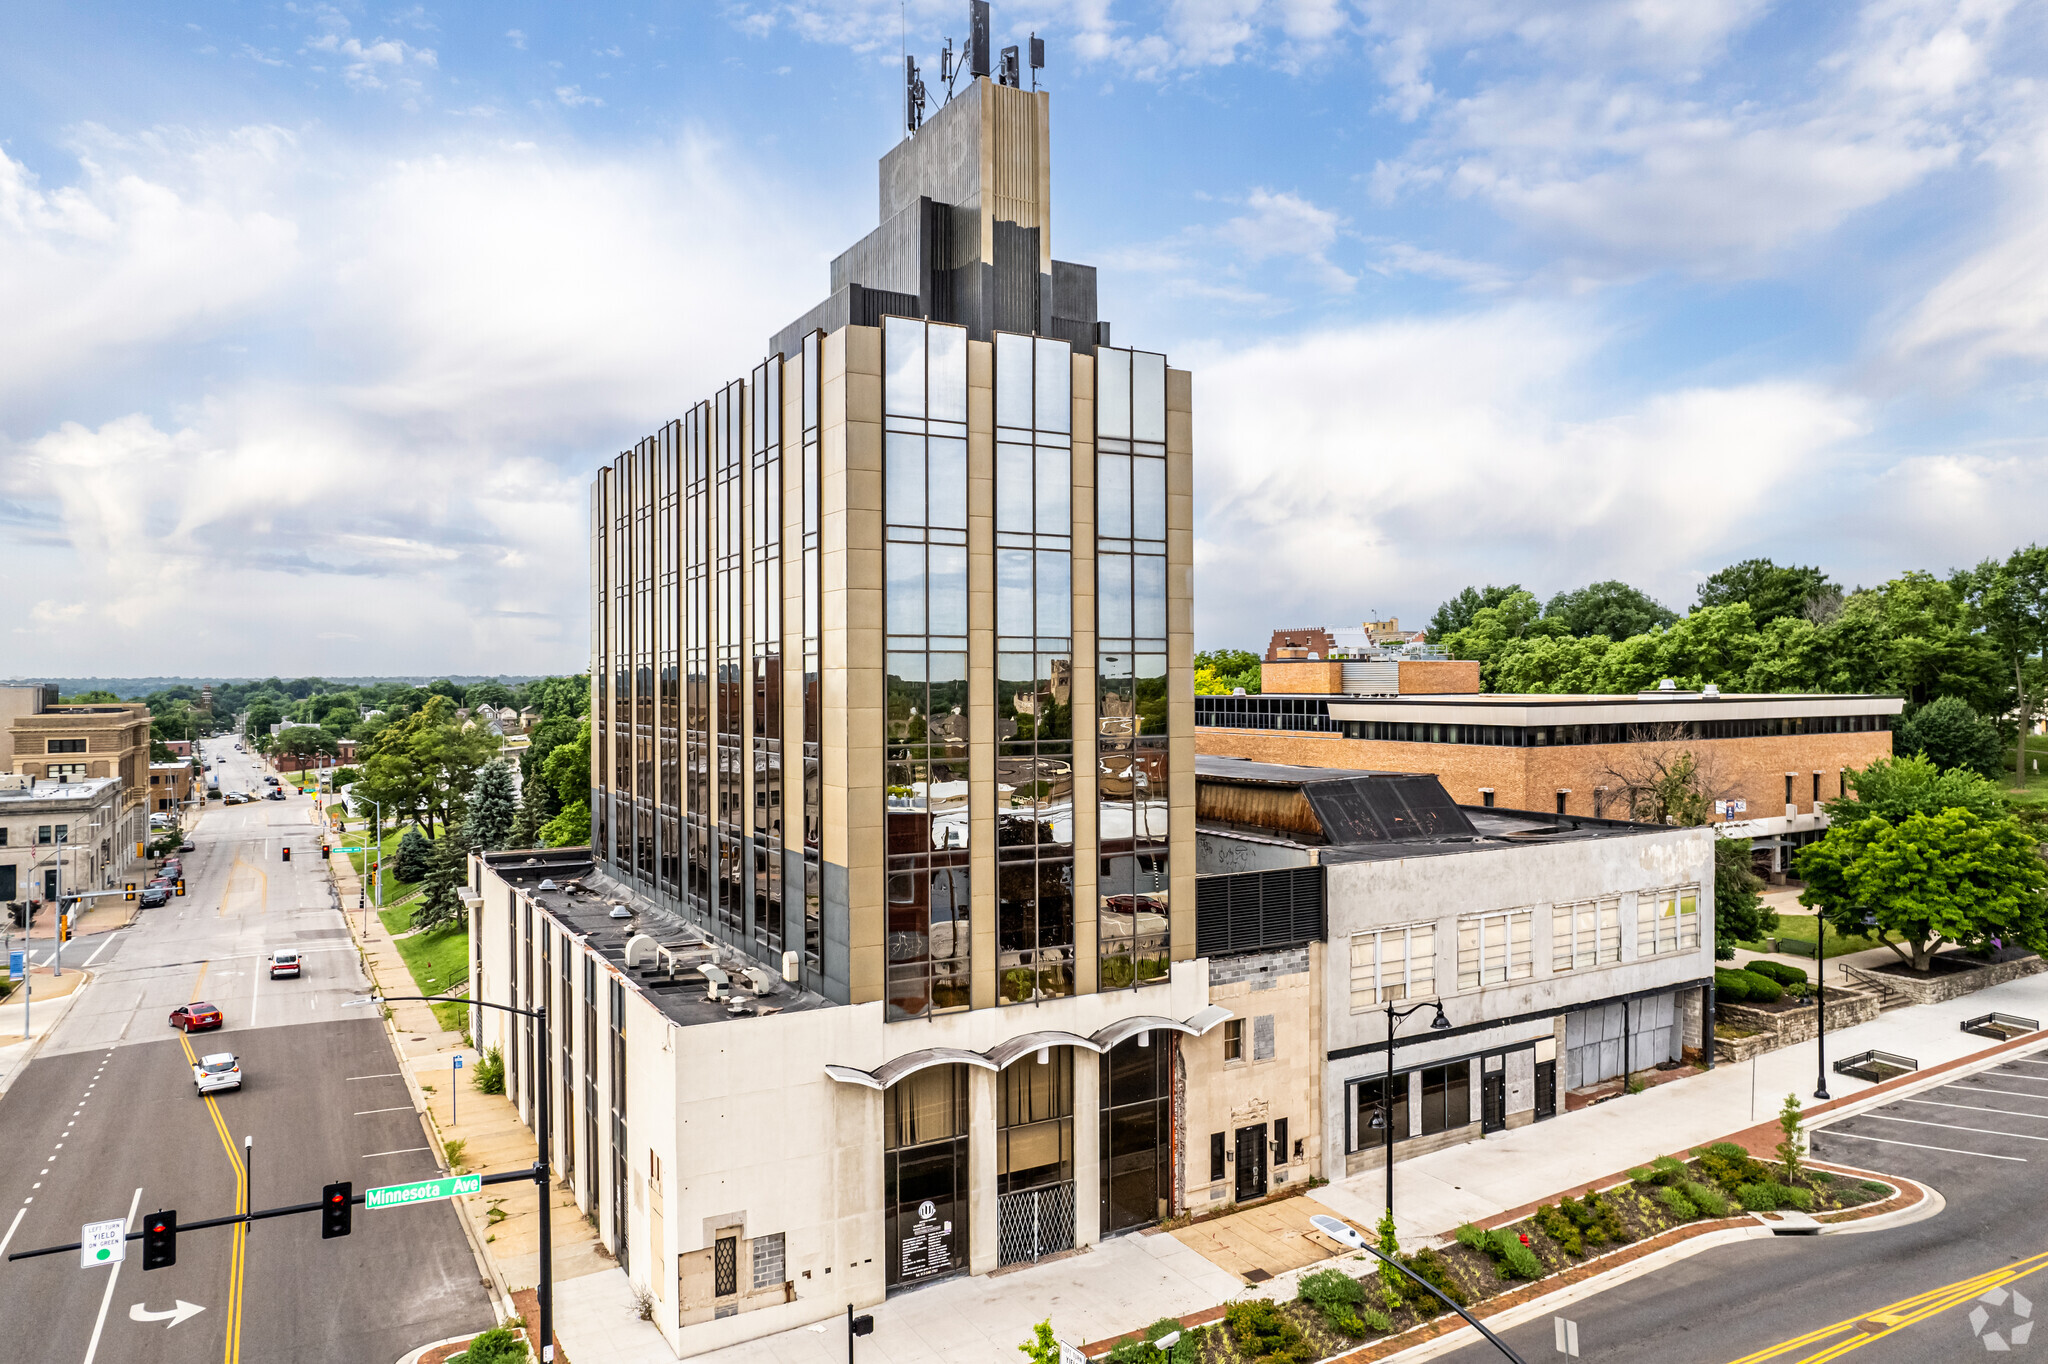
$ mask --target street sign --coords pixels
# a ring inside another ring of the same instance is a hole
[[[25,976],[26,970],[25,959],[27,954],[21,950],[14,950],[9,952],[8,963],[8,971],[11,978],[21,978]]]
[[[453,1068],[459,1070],[464,1068],[464,1058],[459,1054],[454,1056],[453,1061]]]
[[[364,1205],[367,1211],[438,1200],[478,1192],[482,1186],[482,1176],[478,1174],[454,1176],[366,1190]]]
[[[126,1218],[84,1224],[81,1231],[81,1267],[87,1268],[125,1261]]]

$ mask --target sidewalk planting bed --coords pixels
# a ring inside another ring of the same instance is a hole
[[[1550,1290],[1544,1280],[1566,1274],[1607,1253],[1662,1237],[1664,1243],[1683,1238],[1685,1227],[1735,1226],[1748,1213],[1787,1209],[1819,1215],[1860,1209],[1896,1196],[1893,1186],[1854,1176],[1758,1159],[1731,1141],[1698,1148],[1686,1162],[1665,1156],[1614,1187],[1559,1199],[1504,1227],[1486,1230],[1469,1225],[1458,1229],[1456,1243],[1401,1256],[1405,1265],[1466,1308],[1512,1293],[1519,1301]],[[1304,1364],[1368,1348],[1449,1314],[1449,1309],[1405,1277],[1392,1285],[1380,1274],[1380,1261],[1361,1253],[1301,1277],[1299,1296],[1286,1303],[1248,1297],[1227,1306],[1220,1321],[1186,1330],[1168,1362],[1147,1342],[1178,1326],[1167,1320],[1119,1342],[1104,1356],[1115,1364]]]

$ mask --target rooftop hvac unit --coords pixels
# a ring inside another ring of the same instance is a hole
[[[1347,660],[1341,662],[1340,686],[1345,694],[1360,696],[1397,696],[1399,692],[1399,665],[1397,660],[1387,659]]]

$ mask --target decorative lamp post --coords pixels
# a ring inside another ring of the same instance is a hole
[[[1380,1105],[1375,1110],[1369,1123],[1370,1129],[1383,1131],[1385,1163],[1385,1206],[1390,1217],[1394,1207],[1393,1190],[1394,1133],[1391,1118],[1393,1104],[1394,1056],[1397,1028],[1400,1021],[1427,1008],[1434,1008],[1435,1015],[1428,1027],[1433,1031],[1447,1030],[1452,1026],[1444,1014],[1440,1001],[1428,1001],[1398,1011],[1391,1001],[1387,1005],[1387,1064]]]

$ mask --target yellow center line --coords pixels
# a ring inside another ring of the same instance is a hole
[[[189,1002],[199,1002],[201,998],[201,989],[206,972],[210,963],[203,961],[195,981]],[[189,1056],[190,1050],[188,1041],[186,1048]]]
[[[1737,1359],[1730,1364],[1761,1364],[1812,1346],[1822,1347],[1795,1364],[1823,1364],[1949,1309],[1970,1302],[1989,1290],[2048,1269],[2048,1252],[2006,1266],[1918,1294],[1813,1331]]]
[[[227,1303],[225,1314],[226,1337],[222,1364],[238,1364],[241,1323],[247,1223],[238,1223],[233,1227]],[[245,1195],[245,1168],[239,1150],[235,1147],[213,1094],[202,1096],[233,1173],[235,1210],[238,1215],[249,1211]],[[179,1040],[190,1065],[197,1065],[197,1059],[187,1034],[181,1033]]]

